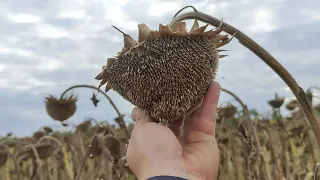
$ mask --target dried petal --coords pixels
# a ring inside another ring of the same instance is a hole
[[[186,23],[184,22],[179,22],[173,27],[172,31],[175,32],[179,32],[187,30],[186,29]]]
[[[138,27],[139,33],[138,42],[142,42],[143,41],[148,40],[148,39],[150,35],[150,29],[144,24],[139,24]]]
[[[190,32],[195,30],[199,28],[199,24],[197,20],[194,20],[193,26],[192,27],[190,31]]]
[[[216,48],[218,48],[227,44],[233,39],[236,33],[229,39],[221,42],[216,43],[215,46],[216,44]]]
[[[104,76],[104,71],[100,72],[95,78],[97,80],[102,80]]]
[[[174,35],[174,34],[171,28],[168,26],[167,25],[165,26],[160,23],[159,26],[159,32],[161,36],[168,35]]]
[[[218,36],[214,41],[216,43],[220,41],[224,41],[228,39],[228,35],[220,35],[222,36]]]
[[[124,38],[124,47],[128,49],[130,49],[130,48],[135,46],[139,43],[135,40],[129,35],[125,33],[118,28],[114,26],[111,27],[113,27],[117,30],[123,34]]]
[[[229,55],[219,55],[219,57],[218,55],[219,59],[221,59]]]
[[[203,33],[204,33],[205,29],[207,28],[209,24],[206,25],[201,27],[197,29],[190,31],[190,34],[195,35],[199,35]]]
[[[151,30],[150,33],[149,40],[153,40],[161,37],[160,33],[157,31],[155,31]]]
[[[115,62],[116,58],[108,58],[107,61],[107,68],[110,68],[114,62]]]
[[[112,90],[112,85],[109,83],[108,83],[105,88],[105,92],[108,92],[111,88]]]

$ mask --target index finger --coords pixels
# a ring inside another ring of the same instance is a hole
[[[198,128],[199,131],[206,133],[210,135],[215,136],[216,121],[216,117],[217,107],[219,99],[220,93],[220,86],[218,82],[212,81],[212,82],[209,87],[206,95],[203,102],[198,122],[199,123]]]

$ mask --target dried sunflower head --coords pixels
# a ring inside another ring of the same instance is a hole
[[[104,137],[105,144],[106,148],[110,151],[112,156],[113,156],[114,159],[113,159],[116,163],[121,157],[121,145],[120,140],[115,137],[111,135],[108,135]]]
[[[223,107],[219,108],[218,115],[219,113],[219,117],[231,118],[232,117],[236,114],[237,110],[237,108],[231,104],[229,104],[225,107]]]
[[[215,78],[218,66],[218,60],[225,56],[218,54],[220,47],[230,42],[232,38],[227,35],[221,35],[222,30],[219,26],[216,30],[205,31],[208,25],[199,27],[198,21],[195,20],[191,30],[187,32],[185,22],[179,22],[173,28],[159,24],[159,30],[151,30],[144,24],[138,24],[139,36],[137,41],[130,36],[122,32],[124,36],[124,46],[121,52],[113,58],[109,58],[106,66],[103,67],[103,71],[96,76],[96,80],[101,80],[100,86],[106,84],[106,90],[112,89],[119,93],[122,97],[129,101],[136,106],[142,108],[157,121],[160,120],[175,120],[180,118],[184,115],[192,112],[201,105],[203,99],[212,80]]]
[[[275,98],[269,101],[268,102],[271,107],[272,105],[272,108],[280,108],[284,102],[284,98],[281,98],[277,96],[279,95],[275,94]]]
[[[289,102],[286,106],[286,108],[290,111],[291,111],[298,107],[299,105],[297,100],[293,100]]]
[[[89,120],[87,120],[83,122],[76,127],[76,131],[82,132],[83,133],[88,132],[86,131],[90,128],[91,124],[91,121]]]
[[[42,137],[46,135],[47,135],[47,133],[43,131],[37,131],[33,133],[33,138],[37,141]]]
[[[52,128],[48,127],[43,127],[43,130],[48,134],[53,132]]]
[[[40,160],[41,159],[45,159],[51,156],[56,149],[55,148],[53,145],[48,143],[49,144],[45,143],[47,144],[43,144],[36,146],[36,149],[39,155]]]
[[[49,116],[55,120],[60,121],[64,121],[71,117],[75,112],[76,110],[76,103],[77,99],[74,95],[70,95],[69,97],[58,99],[55,97],[51,95],[48,97],[46,97],[46,102],[45,100],[46,105],[46,109]]]

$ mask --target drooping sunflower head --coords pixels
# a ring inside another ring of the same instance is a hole
[[[282,97],[278,97],[277,93],[276,95],[275,93],[275,98],[271,100],[268,101],[269,105],[273,108],[279,108],[283,105],[284,101],[284,98]]]
[[[187,31],[185,22],[179,22],[172,28],[160,24],[158,30],[151,30],[144,24],[138,24],[139,34],[138,41],[134,40],[132,37],[118,29],[124,36],[124,46],[118,56],[108,59],[107,65],[103,67],[103,71],[96,76],[96,80],[101,80],[100,86],[106,84],[106,91],[112,89],[119,93],[122,97],[129,101],[136,106],[144,109],[155,120],[175,120],[180,118],[184,115],[192,112],[201,105],[203,99],[211,82],[215,78],[218,67],[218,60],[225,55],[218,55],[221,50],[217,49],[230,42],[232,38],[227,35],[221,35],[222,29],[219,27],[214,30],[205,31],[208,25],[199,27],[198,21],[195,20],[191,30]]]
[[[46,99],[45,104],[46,102],[46,109],[49,116],[55,120],[60,121],[64,121],[71,117],[75,112],[76,110],[76,103],[77,99],[74,95],[70,95],[69,97],[58,99],[55,97],[51,95],[45,98]]]

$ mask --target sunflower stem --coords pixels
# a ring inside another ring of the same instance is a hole
[[[61,94],[60,99],[62,99],[67,92],[73,89],[78,88],[89,88],[94,89],[101,93],[107,98],[109,102],[115,110],[118,116],[120,121],[118,123],[120,127],[124,129],[127,139],[131,138],[130,137],[129,131],[120,112],[119,110],[112,100],[105,92],[94,86],[86,85],[74,85],[76,86],[72,86],[67,89]]]
[[[266,162],[261,162],[260,154],[262,154],[262,151],[260,143],[258,136],[258,135],[254,126],[251,119],[249,111],[247,107],[239,97],[232,92],[222,87],[221,86],[221,91],[222,91],[228,94],[234,98],[240,104],[243,109],[243,113],[246,125],[250,128],[251,133],[250,133],[254,140],[255,141],[258,154],[257,159],[258,163],[264,163]]]
[[[242,45],[246,47],[259,57],[262,60],[272,69],[277,73],[288,86],[296,97],[303,112],[313,132],[315,138],[317,142],[317,147],[319,150],[320,144],[320,122],[317,118],[306,97],[304,90],[300,87],[296,81],[286,69],[270,54],[258,44],[243,33],[234,27],[224,22],[223,22],[216,18],[201,12],[189,12],[180,15],[176,17],[170,22],[169,27],[174,27],[174,25],[181,21],[191,19],[195,19],[209,24],[218,28],[220,24],[222,29],[224,27],[224,31],[231,35],[235,34],[235,38],[237,38]]]
[[[19,166],[16,158],[10,151],[10,149],[6,144],[0,143],[0,148],[4,149],[6,152],[10,157],[13,161],[14,162],[15,172],[17,176],[17,180],[21,180],[20,171],[20,166]]]

